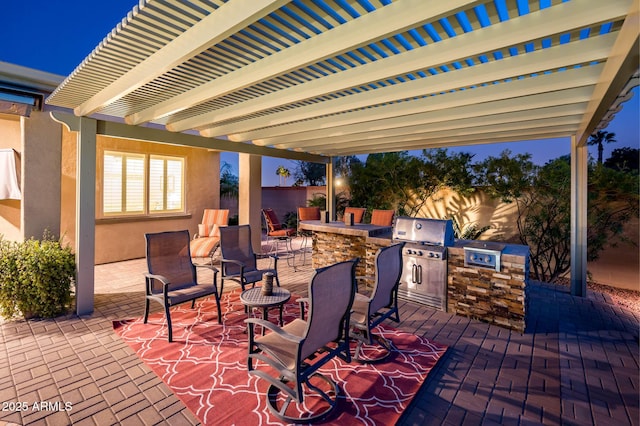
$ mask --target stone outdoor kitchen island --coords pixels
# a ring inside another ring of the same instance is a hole
[[[474,266],[465,265],[464,256],[464,247],[475,241],[456,240],[454,246],[448,247],[447,260],[447,299],[446,308],[448,312],[504,327],[524,333],[526,326],[526,288],[529,277],[529,247],[515,244],[503,244],[502,261],[499,270]],[[359,276],[373,276],[375,271],[374,260],[378,248],[392,244],[392,228],[364,224],[346,225],[342,222],[302,221],[299,226],[301,230],[313,231],[313,267],[317,268],[357,257],[361,259],[355,272]]]
[[[313,231],[313,251],[312,264],[314,269],[355,258],[360,258],[356,271],[357,276],[373,275],[375,269],[373,265],[373,259],[379,247],[391,245],[391,227],[387,227],[367,224],[361,224],[347,225],[343,222],[330,222],[324,223],[316,219],[315,221],[301,221],[298,227],[302,230]],[[376,239],[377,243],[372,243],[372,237],[381,237]]]

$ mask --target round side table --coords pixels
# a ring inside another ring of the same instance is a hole
[[[279,307],[279,325],[283,326],[283,305],[290,299],[291,295],[290,291],[286,289],[278,287],[274,287],[271,295],[262,295],[262,287],[256,287],[243,291],[240,296],[240,300],[248,309],[255,308],[262,308],[264,320],[268,320],[268,309],[274,307]]]

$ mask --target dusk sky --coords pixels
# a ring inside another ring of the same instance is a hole
[[[95,2],[83,0],[35,0],[3,1],[3,24],[0,28],[0,61],[10,63],[65,76],[69,75],[82,61],[128,13],[139,3],[135,0],[109,0],[105,2]],[[541,164],[565,154],[569,154],[570,144],[568,138],[539,141],[506,143],[455,148],[450,151],[475,153],[474,160],[481,160],[490,155],[498,155],[504,150],[509,148],[514,154],[531,153],[534,163]],[[632,99],[623,104],[623,108],[605,130],[616,134],[617,143],[605,145],[604,159],[608,157],[613,149],[625,147],[640,148],[640,97],[637,86]],[[263,162],[263,186],[278,185],[278,177],[275,173],[277,167],[282,164],[293,173],[295,162],[279,159],[265,158]],[[237,154],[224,153],[222,159],[232,165],[234,173],[237,173]],[[589,147],[590,155],[596,158],[597,154],[595,147]],[[289,179],[287,184],[293,183],[293,179]]]

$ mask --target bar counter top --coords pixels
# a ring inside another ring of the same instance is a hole
[[[304,230],[352,236],[367,237],[375,237],[383,235],[391,235],[392,228],[389,226],[382,226],[358,223],[351,226],[346,225],[343,221],[339,221],[324,223],[319,220],[312,220],[308,221],[301,221],[299,224],[299,228]]]

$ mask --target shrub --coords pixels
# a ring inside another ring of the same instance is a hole
[[[38,317],[43,318],[51,318],[68,312],[72,299],[72,287],[74,283],[76,270],[75,257],[70,248],[62,246],[60,242],[45,233],[43,241],[32,239],[22,242],[11,242],[0,239],[0,315],[5,318],[11,318],[20,313],[26,318]]]

